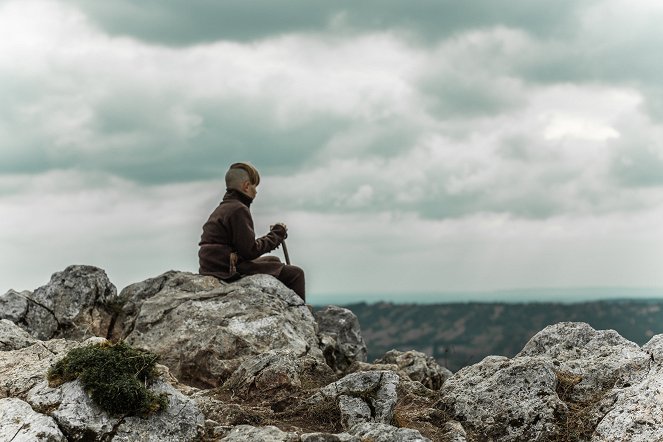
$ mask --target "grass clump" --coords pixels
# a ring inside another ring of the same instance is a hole
[[[117,415],[145,415],[167,408],[168,400],[165,394],[157,395],[147,389],[146,385],[157,377],[155,366],[158,356],[150,352],[133,348],[123,342],[115,344],[109,342],[73,349],[65,357],[50,368],[48,374],[49,386],[54,387],[79,378],[83,387],[94,402],[109,413]]]

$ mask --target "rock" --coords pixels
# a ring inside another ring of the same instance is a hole
[[[549,359],[522,356],[510,360],[504,357],[490,356],[479,363],[460,370],[445,382],[440,391],[441,397],[438,407],[453,419],[461,422],[466,431],[477,437],[500,441],[550,440],[561,434],[560,423],[568,412],[567,405],[557,397],[555,367]]]
[[[17,350],[0,352],[0,397],[9,396],[25,400],[31,408],[48,415],[53,418],[68,440],[100,440],[114,436],[113,440],[138,441],[197,441],[203,430],[204,417],[198,408],[194,400],[185,396],[168,383],[168,378],[162,377],[149,387],[154,393],[167,393],[169,400],[169,409],[150,415],[148,418],[111,416],[94,404],[85,392],[78,381],[69,382],[55,388],[49,387],[46,378],[48,369],[67,354],[71,349],[105,341],[101,338],[91,338],[82,343],[63,340],[40,341],[28,347]]]
[[[658,441],[663,440],[663,374],[658,370],[642,382],[620,392],[615,403],[600,421],[594,430],[591,438],[591,442],[619,442],[624,441],[641,442]]]
[[[401,428],[397,428],[387,424],[381,423],[372,423],[366,422],[354,426],[350,431],[350,433],[361,438],[362,441],[379,442],[431,442],[431,440],[422,436],[420,432],[412,429]]]
[[[351,310],[330,305],[315,313],[315,318],[318,324],[320,340],[328,365],[340,373],[344,373],[354,361],[367,362],[367,350],[366,345],[361,335],[360,325],[358,319]]]
[[[44,381],[47,372],[51,365],[63,357],[67,351],[80,344],[72,341],[58,340],[52,340],[43,342],[39,341],[35,344],[18,350],[0,352],[0,397],[16,397],[24,399],[29,391],[38,384]]]
[[[306,355],[299,357],[290,352],[281,350],[273,350],[260,355],[248,357],[224,384],[223,387],[245,398],[264,398],[273,401],[281,399],[283,395],[287,395],[293,392],[310,389],[326,385],[334,380],[334,374],[330,368],[319,359]]]
[[[127,316],[123,329],[132,330],[125,340],[131,345],[146,349],[160,355],[162,364],[168,366],[174,375],[182,382],[202,388],[215,387],[224,383],[247,358],[272,350],[287,350],[297,357],[310,356],[324,362],[316,333],[316,324],[310,312],[300,298],[275,278],[268,275],[255,275],[243,278],[232,284],[222,284],[214,278],[197,275],[180,273],[170,276],[160,291],[144,300],[135,307],[136,316],[132,319]]]
[[[10,290],[0,297],[0,319],[6,319],[12,322],[17,323],[25,317],[28,309],[28,302],[27,298],[31,296],[31,292],[25,291],[19,293],[13,290]]]
[[[241,425],[236,427],[235,427],[224,437],[219,440],[229,442],[299,442],[300,440],[296,433],[288,432],[284,432],[274,426],[256,427],[245,425]]]
[[[28,403],[16,398],[5,398],[0,400],[0,440],[5,441],[33,441],[56,442],[65,442],[67,440],[52,418],[36,412],[32,409]]]
[[[403,373],[412,380],[421,382],[425,386],[433,390],[439,390],[444,382],[454,374],[446,368],[439,365],[434,358],[423,353],[414,350],[403,352],[395,350],[391,350],[381,358],[375,361],[376,364],[395,364],[398,368],[399,375]]]
[[[148,388],[154,393],[167,395],[169,399],[168,408],[151,416],[147,419],[133,416],[125,418],[118,428],[113,441],[121,441],[132,442],[136,441],[153,442],[167,442],[194,441],[198,440],[204,432],[204,416],[197,406],[195,401],[185,396],[163,380],[159,380]]]
[[[37,342],[37,340],[11,321],[3,318],[0,322],[0,351],[7,351],[20,349],[31,345]]]
[[[300,438],[300,442],[361,442],[361,440],[356,436],[351,435],[347,433],[332,434],[326,433],[308,433],[306,434],[302,434]]]
[[[449,421],[444,424],[442,429],[444,433],[444,437],[443,442],[467,442],[467,435],[465,431],[460,423],[456,421]]]
[[[341,423],[344,429],[348,429],[359,423],[371,421],[372,415],[371,410],[367,402],[363,399],[358,397],[345,395],[340,395],[338,398],[338,403],[341,416]]]
[[[649,372],[643,381],[616,391],[614,404],[606,411],[597,424],[592,435],[591,442],[614,442],[626,440],[640,442],[659,440],[663,440],[663,335],[656,335],[641,348],[649,354],[652,362]]]
[[[132,284],[122,290],[118,298],[118,304],[121,308],[110,334],[112,339],[123,339],[131,333],[143,302],[165,289],[178,290],[189,292],[202,292],[221,287],[223,283],[213,277],[199,275],[171,270],[154,278]]]
[[[397,398],[396,388],[400,379],[395,373],[387,371],[374,371],[372,372],[362,372],[349,374],[340,380],[328,385],[305,401],[305,404],[312,405],[319,404],[324,401],[338,401],[341,414],[341,422],[346,424],[360,420],[384,423],[391,423]],[[366,405],[361,405],[358,401],[350,398],[358,399]],[[365,411],[367,407],[371,412],[367,415]],[[349,428],[344,426],[345,430]]]
[[[111,439],[117,425],[121,423],[121,417],[110,416],[95,404],[90,399],[78,381],[64,383],[60,388],[61,393],[60,404],[56,410],[51,414],[68,438],[74,440],[96,440]]]
[[[545,328],[530,339],[523,349],[516,357],[529,356],[545,357],[553,362],[556,371],[565,374],[579,376],[579,380],[565,394],[565,399],[577,402],[596,401],[596,396],[615,388],[619,388],[636,383],[644,379],[649,370],[650,355],[634,343],[622,337],[613,330],[595,330],[586,323],[572,322],[562,322]]]
[[[110,283],[106,274],[103,270],[95,267],[74,265],[67,267],[64,271],[53,274],[49,283],[37,289],[31,294],[25,295],[28,305],[25,315],[16,322],[24,326],[27,331],[39,339],[44,340],[55,338],[80,339],[92,336],[99,336],[106,337],[113,317],[112,304],[116,297],[116,290],[114,285]]]

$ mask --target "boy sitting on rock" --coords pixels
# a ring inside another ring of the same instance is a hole
[[[256,240],[250,206],[257,193],[256,189],[261,179],[255,167],[247,163],[236,163],[231,165],[225,176],[226,192],[221,203],[212,213],[204,225],[199,246],[199,273],[203,275],[211,275],[228,282],[233,281],[245,275],[260,274],[268,274],[274,276],[305,300],[305,279],[303,270],[296,266],[283,264],[276,256],[260,256],[277,248],[287,236],[286,224],[278,223],[270,227],[270,232]]]

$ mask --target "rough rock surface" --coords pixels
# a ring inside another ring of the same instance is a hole
[[[235,427],[224,437],[219,440],[229,442],[299,442],[300,438],[295,432],[285,432],[274,426],[256,427],[245,425],[240,425]]]
[[[30,335],[24,330],[11,321],[3,318],[0,322],[0,351],[6,351],[15,350],[30,346],[38,341]]]
[[[552,361],[534,357],[523,357],[511,359],[491,355],[479,363],[462,369],[445,382],[441,390],[440,408],[454,419],[461,422],[466,431],[477,437],[481,435],[500,441],[546,440],[554,438],[561,433],[560,418],[567,413],[567,406],[556,394],[556,377]]]
[[[112,319],[112,304],[116,297],[116,289],[102,269],[90,266],[74,265],[52,275],[49,283],[37,289],[32,293],[28,292],[17,293],[12,291],[5,294],[0,302],[11,307],[10,313],[4,316],[23,327],[36,338],[43,340],[55,338],[81,339],[93,336],[106,336]]]
[[[354,426],[349,432],[361,438],[362,441],[379,442],[431,442],[430,439],[426,438],[418,431],[412,429],[402,428],[398,428],[382,423],[370,423],[366,422]]]
[[[567,398],[577,402],[593,400],[598,393],[642,381],[649,371],[650,355],[636,344],[622,337],[613,330],[595,330],[586,323],[561,322],[547,327],[532,337],[522,350],[516,357],[529,356],[546,357],[554,362],[556,371],[581,377],[579,382],[575,383],[572,390],[568,392]]]
[[[52,418],[35,412],[28,403],[16,398],[5,398],[0,400],[0,441],[33,441],[56,442],[64,442],[67,440]]]
[[[10,289],[5,295],[0,295],[0,319],[6,319],[15,323],[17,323],[25,318],[28,308],[28,299],[32,293],[28,291],[24,291],[20,293]]]
[[[305,403],[314,405],[324,401],[337,401],[341,412],[341,422],[346,430],[351,426],[359,422],[367,422],[390,423],[392,419],[397,399],[396,387],[399,381],[398,375],[389,371],[373,371],[367,372],[352,373],[339,380],[324,387],[308,399]]]
[[[358,319],[351,310],[336,306],[330,305],[316,312],[315,317],[318,324],[320,340],[327,363],[339,373],[345,373],[354,361],[367,362],[367,348],[362,336]]]
[[[0,352],[0,397],[9,396],[17,400],[23,400],[33,413],[39,412],[38,419],[48,421],[55,421],[68,440],[102,440],[114,435],[113,440],[126,441],[192,441],[198,439],[203,430],[204,418],[194,400],[185,396],[162,379],[158,381],[148,388],[157,393],[167,393],[169,400],[169,406],[167,410],[152,415],[147,419],[132,417],[110,416],[93,403],[77,381],[69,382],[55,388],[49,387],[45,377],[48,369],[71,349],[84,345],[100,342],[103,338],[91,338],[83,343],[61,340],[40,341],[33,345],[19,350]]]
[[[299,297],[275,278],[267,275],[256,275],[244,278],[232,284],[224,284],[211,277],[181,273],[171,273],[149,290],[129,288],[128,292],[143,300],[132,308],[136,316],[126,316],[121,326],[123,330],[131,330],[125,341],[131,345],[149,350],[162,356],[160,362],[167,366],[180,381],[199,387],[214,387],[223,384],[247,357],[257,355],[272,350],[287,350],[297,357],[308,356],[324,361],[318,342],[315,319]],[[160,286],[161,290],[149,297],[145,294]]]
[[[418,381],[428,388],[434,390],[439,390],[445,381],[454,374],[446,368],[439,365],[434,358],[423,353],[414,350],[403,352],[396,350],[391,350],[381,358],[375,361],[375,364],[395,364],[400,375],[401,372],[414,381]]]
[[[643,381],[627,387],[615,394],[617,398],[614,404],[601,420],[592,436],[592,442],[614,442],[627,440],[638,442],[663,440],[663,335],[657,335],[641,348],[651,356],[651,365],[648,375]]]
[[[272,400],[292,392],[322,387],[333,381],[335,377],[331,369],[319,359],[307,355],[299,357],[288,351],[273,350],[263,354],[247,358],[224,384],[223,388],[231,390],[234,394],[238,394],[245,398],[270,397]]]

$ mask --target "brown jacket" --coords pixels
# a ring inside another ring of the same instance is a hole
[[[228,189],[221,203],[212,213],[207,221],[203,226],[203,231],[199,245],[199,273],[203,275],[211,275],[224,280],[233,280],[242,275],[265,273],[275,276],[280,274],[283,264],[276,258],[270,259],[266,257],[259,260],[260,256],[277,248],[282,242],[286,235],[285,229],[279,225],[275,225],[267,235],[256,239],[252,217],[249,209],[252,199],[248,196],[236,190]]]

